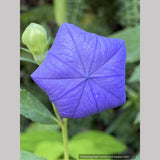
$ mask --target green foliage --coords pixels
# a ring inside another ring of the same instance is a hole
[[[41,22],[46,21],[52,21],[54,19],[53,8],[51,5],[42,5],[37,7],[36,7],[24,13],[21,13],[20,19],[22,24],[25,25],[23,24],[27,25],[31,22],[43,23]]]
[[[106,132],[108,133],[112,133],[115,129],[120,128],[122,124],[126,121],[130,119],[133,119],[135,113],[134,112],[135,108],[133,107],[131,107],[125,111],[121,114],[120,115],[120,116],[115,119],[107,129]]]
[[[22,50],[22,52],[30,53],[31,55],[31,53],[28,49],[21,47],[20,46],[20,50]]]
[[[67,18],[68,22],[74,24],[87,31],[90,32],[96,33],[104,36],[110,33],[111,33],[111,31],[110,27],[106,24],[104,20],[101,16],[101,14],[98,15],[94,14],[94,13],[90,7],[90,4],[89,6],[88,1],[82,0],[76,0],[78,1],[72,0],[67,0]]]
[[[140,14],[139,16],[140,11],[139,10],[140,4],[139,0],[128,0],[122,1],[124,0],[119,0],[120,6],[118,11],[117,12],[117,19],[119,19],[120,24],[123,26],[137,26],[135,25],[139,24]]]
[[[29,127],[26,131],[25,133],[21,133],[20,142],[20,146],[21,150],[24,150],[32,152],[39,156],[43,157],[49,159],[47,160],[57,159],[63,154],[63,150],[62,139],[60,132],[56,131],[57,129],[58,128],[54,128],[52,131],[53,126],[35,123]],[[78,154],[82,153],[85,154],[105,154],[120,153],[126,150],[126,146],[118,140],[109,134],[98,131],[91,130],[86,132],[80,133],[74,136],[69,142],[70,155],[74,158],[77,159]]]
[[[40,131],[36,131],[32,132],[28,131],[30,132],[21,133],[20,138],[20,149],[23,150],[29,151],[34,153],[38,145],[42,142],[62,142],[61,133],[57,131],[48,131],[42,130]]]
[[[72,0],[67,0],[66,5],[67,11],[66,15],[67,13],[67,18],[68,22],[76,25],[80,25],[80,20],[83,16],[84,15],[83,11],[86,7],[85,8],[84,0],[76,0],[78,1]]]
[[[57,131],[59,129],[59,125],[54,125],[46,124],[42,124],[34,122],[34,123],[31,124],[26,130],[26,132],[30,132],[45,131]]]
[[[63,144],[59,142],[53,142],[46,141],[39,143],[37,147],[36,146],[35,154],[42,157],[47,158],[47,160],[55,160],[59,158],[57,157],[60,157],[63,153]]]
[[[131,83],[134,82],[139,82],[140,80],[140,65],[137,65],[139,66],[135,66],[137,67],[135,68],[133,73],[131,77],[130,77],[128,81]]]
[[[20,149],[23,150],[29,151],[36,154],[38,156],[46,158],[49,160],[57,159],[63,154],[63,150],[62,137],[60,132],[56,130],[60,127],[56,126],[44,124],[34,123],[28,127],[25,133],[21,133],[20,138]]]
[[[20,113],[27,118],[31,119],[32,120],[40,123],[49,124],[55,124],[55,119],[54,117],[47,109],[38,99],[25,90],[21,90],[20,93]]]
[[[95,115],[94,119],[100,120],[104,122],[105,125],[109,125],[112,120],[113,120],[114,116],[114,114],[115,114],[113,109],[108,110],[104,111],[99,114]]]
[[[140,123],[140,112],[138,112],[134,121],[134,124],[136,124]]]
[[[87,119],[69,119],[68,123],[69,133],[69,137],[71,137],[78,133],[88,129],[89,128],[91,128],[92,124],[92,118],[90,117],[85,118]],[[87,120],[87,124],[86,122]]]
[[[81,153],[86,154],[107,154],[120,153],[124,151],[125,151],[126,147],[125,145],[116,139],[112,136],[106,133],[100,132],[101,131],[97,131],[91,130],[93,131],[89,131],[81,133],[80,133],[74,136],[71,140],[69,144],[69,147],[71,156],[75,158],[76,159],[78,159],[78,155]]]
[[[21,151],[20,154],[20,160],[48,160],[40,157],[39,157],[32,153],[25,151]]]
[[[127,55],[126,62],[128,63],[132,63],[136,62],[140,60],[140,28],[141,27],[137,26],[132,28],[128,28],[124,30],[123,30],[111,35],[111,36],[109,37],[114,38],[124,39],[125,41],[127,51]]]
[[[135,118],[138,113],[139,109],[136,104],[132,102],[129,107],[130,108],[127,108],[118,115],[113,122],[112,121],[108,127],[107,126],[106,133],[108,133],[113,134],[124,143],[128,145],[126,146],[132,146],[132,148],[139,150],[139,125],[136,126],[134,125],[133,124],[135,120]]]
[[[139,24],[139,20],[140,18],[139,13],[140,13],[139,9],[140,3],[139,5],[139,0],[115,0],[94,0],[90,1],[84,1],[88,8],[84,11],[87,12],[92,13],[92,16],[96,17],[90,22],[90,25],[89,30],[92,30],[92,27],[96,27],[97,28],[95,33],[101,29],[103,31],[103,35],[106,35],[107,31],[109,34],[123,28],[130,27],[132,26],[133,27]],[[86,16],[85,14],[84,18]]]
[[[20,59],[22,61],[28,62],[32,63],[37,64],[33,59],[21,56]]]
[[[35,64],[37,64],[33,58],[33,57],[28,49],[24,48],[21,47],[20,50],[20,60],[25,62],[29,62]]]

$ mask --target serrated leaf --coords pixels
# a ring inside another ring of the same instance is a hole
[[[20,160],[47,160],[47,159],[39,157],[32,153],[25,151],[21,151],[20,154]]]
[[[56,21],[59,26],[64,22],[66,22],[66,0],[54,0],[54,9],[55,17]]]
[[[28,92],[25,90],[21,90],[20,93],[20,113],[27,118],[33,120],[31,121],[35,121],[43,124],[55,124],[56,120],[54,117],[48,110],[36,97],[32,95]]]
[[[138,65],[135,69],[132,75],[129,79],[128,82],[132,83],[133,82],[139,82],[140,80],[140,65]]]
[[[45,141],[52,142],[60,142],[62,141],[62,137],[60,132],[56,131],[35,131],[33,132],[29,132],[21,133],[20,138],[20,146],[21,150],[25,150],[27,151],[34,152],[38,144]]]
[[[125,151],[126,147],[125,145],[113,137],[112,135],[98,131],[89,131],[75,135],[72,139],[69,144],[69,147],[71,156],[75,158],[76,159],[78,159],[79,154],[109,154],[120,153],[124,151]]]
[[[34,153],[39,156],[46,158],[48,159],[46,160],[57,160],[63,153],[63,144],[59,142],[53,142],[45,141],[40,143],[39,143],[36,148]]]
[[[136,62],[140,60],[140,29],[139,24],[138,26],[130,28],[125,29],[116,33],[111,35],[110,38],[115,38],[124,39],[125,41],[127,51],[127,55],[126,62],[128,63],[132,63]]]

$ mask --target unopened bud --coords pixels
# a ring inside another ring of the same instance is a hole
[[[33,55],[34,58],[37,63],[40,64],[42,63],[46,56],[46,53],[48,49],[48,43],[49,45],[47,38],[47,33],[43,26],[40,25],[35,23],[31,23],[25,30],[22,35],[22,41],[28,48]]]

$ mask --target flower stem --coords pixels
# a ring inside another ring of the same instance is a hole
[[[63,118],[63,122],[61,126],[63,138],[64,150],[64,160],[69,160],[69,156],[68,143],[68,137],[67,124],[68,119],[67,118]]]
[[[56,116],[59,123],[58,123],[61,127],[63,139],[64,151],[64,160],[69,160],[69,156],[68,143],[68,136],[67,123],[68,119],[66,118],[64,118],[62,119],[58,112],[58,111],[54,104],[52,102],[52,106],[54,110]]]
[[[57,109],[53,103],[52,102],[52,106],[56,116],[59,121],[61,122],[62,119],[61,118],[59,114]]]

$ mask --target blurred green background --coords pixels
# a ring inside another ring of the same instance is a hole
[[[51,40],[50,46],[51,46],[60,25],[63,21],[74,24],[87,31],[95,33],[103,36],[117,38],[121,38],[125,40],[127,50],[126,69],[126,86],[127,100],[124,105],[114,109],[107,110],[98,114],[82,119],[69,119],[69,137],[71,140],[70,144],[71,156],[72,159],[76,159],[77,153],[84,154],[85,150],[87,150],[91,153],[115,153],[109,150],[116,150],[116,144],[117,146],[117,153],[131,154],[132,159],[136,156],[139,160],[140,140],[140,71],[140,29],[139,25],[140,21],[140,4],[139,0],[61,0],[20,0],[20,32],[21,36],[26,27],[32,22],[38,23],[44,26]],[[55,160],[63,157],[63,150],[61,144],[61,136],[59,126],[40,125],[22,116],[20,117],[21,143],[21,149],[32,152],[40,156],[45,157],[49,160]],[[33,59],[33,57],[21,50],[20,79],[20,86],[30,92],[35,96],[52,112],[52,106],[46,94],[34,83],[30,77],[31,73],[38,67],[36,64],[25,61],[25,58]],[[117,142],[114,146],[113,144],[115,143],[113,139],[114,137]],[[98,140],[95,142],[94,136],[96,136]],[[20,46],[25,47],[21,42]],[[112,136],[110,137],[104,137],[106,136]],[[92,139],[88,137],[94,137]],[[122,144],[118,144],[119,141]],[[87,149],[83,145],[84,143]],[[102,137],[100,140],[99,136]]]

